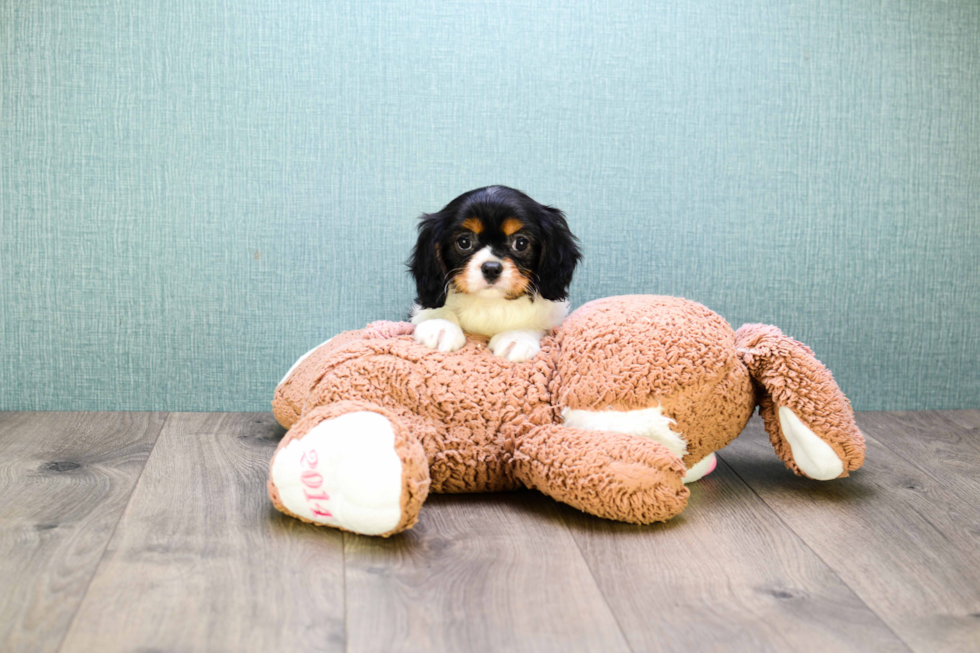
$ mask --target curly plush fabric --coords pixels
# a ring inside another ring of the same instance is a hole
[[[380,322],[335,337],[303,358],[277,387],[272,407],[277,420],[290,430],[277,452],[335,415],[366,411],[384,416],[394,435],[394,451],[401,462],[399,519],[386,536],[412,527],[428,492],[483,492],[528,487],[597,516],[640,524],[670,519],[684,508],[690,491],[682,484],[687,469],[738,436],[755,408],[757,388],[767,429],[778,454],[794,472],[802,473],[780,429],[775,407],[786,406],[844,462],[844,475],[861,465],[864,444],[846,401],[828,372],[804,346],[783,336],[776,328],[749,324],[736,334],[721,317],[695,302],[670,297],[628,296],[598,300],[580,307],[542,342],[540,355],[517,365],[491,353],[484,337],[469,336],[463,349],[446,354],[414,343],[411,323]],[[669,424],[668,442],[619,432],[573,428],[562,423],[562,411],[584,411],[600,424],[613,412],[637,416],[654,407],[663,424]],[[270,474],[269,493],[278,509],[294,514],[284,502]],[[685,445],[683,456],[671,451],[669,444],[676,441]],[[337,516],[330,525],[346,528]],[[357,438],[357,433],[330,436]]]
[[[779,406],[788,408],[812,429],[818,431],[824,440],[845,463],[842,477],[863,465],[865,448],[864,441],[855,423],[850,403],[838,387],[829,370],[818,361],[808,347],[784,335],[774,326],[758,324],[746,324],[735,333],[737,351],[746,367],[762,389],[759,404],[767,433],[777,454],[792,471],[799,475],[805,475],[794,461],[790,447],[781,431],[777,410]]]
[[[659,405],[676,423],[673,429],[688,443],[684,463],[690,467],[709,453],[725,446],[740,433],[756,406],[748,371],[736,354],[734,332],[725,320],[702,305],[680,298],[657,296],[625,296],[596,300],[578,309],[562,324],[559,336],[558,377],[555,384],[558,407],[563,408],[597,410],[632,410]]]

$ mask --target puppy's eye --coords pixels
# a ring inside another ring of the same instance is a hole
[[[456,245],[460,251],[469,251],[472,247],[472,238],[468,235],[460,235],[456,241]]]
[[[529,246],[530,242],[526,237],[522,236],[517,236],[512,243],[512,248],[517,252],[521,252],[526,251]]]

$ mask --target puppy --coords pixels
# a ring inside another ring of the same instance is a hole
[[[540,204],[519,190],[501,186],[490,186],[463,193],[438,212],[421,216],[418,239],[408,264],[417,286],[417,296],[411,319],[416,326],[414,340],[440,351],[455,351],[465,344],[464,331],[491,337],[490,351],[515,363],[531,359],[540,351],[540,339],[563,320],[568,310],[568,288],[581,253],[561,210]]]

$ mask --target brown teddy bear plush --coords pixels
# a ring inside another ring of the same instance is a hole
[[[714,453],[739,435],[757,404],[776,453],[794,473],[822,480],[845,476],[863,463],[864,443],[849,404],[828,371],[808,348],[767,325],[745,325],[735,333],[724,319],[696,302],[661,296],[626,296],[597,300],[580,307],[542,341],[539,355],[516,365],[490,352],[485,338],[470,335],[463,349],[446,354],[415,343],[409,323],[375,322],[364,329],[341,334],[303,356],[278,384],[273,402],[275,417],[288,430],[272,459],[268,489],[276,508],[302,520],[363,534],[389,536],[414,526],[428,492],[483,492],[528,487],[596,516],[640,524],[669,520],[684,508],[690,491],[684,486],[714,469]]]

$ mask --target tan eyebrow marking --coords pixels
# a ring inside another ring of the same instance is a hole
[[[483,230],[483,225],[482,221],[475,217],[471,217],[462,222],[462,227],[471,231],[479,235]]]
[[[519,220],[511,217],[504,220],[501,228],[505,235],[509,236],[512,235],[524,227],[523,223]]]

